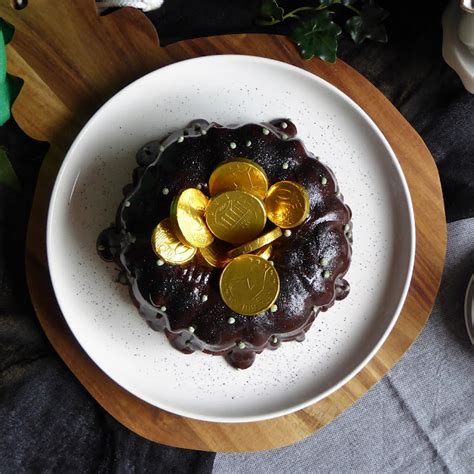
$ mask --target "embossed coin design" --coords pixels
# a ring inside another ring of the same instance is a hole
[[[264,228],[266,221],[266,214],[263,202],[255,196],[245,191],[230,191],[219,194],[211,199],[206,211],[206,221],[209,228],[215,236],[224,241],[234,244],[239,244],[250,240],[256,237]]]
[[[280,181],[271,186],[268,192],[265,200],[265,204],[269,220],[278,226],[285,229],[293,228],[303,223],[309,214],[309,199],[308,194],[304,187],[297,183],[290,181]]]
[[[221,275],[220,282],[220,288],[221,296],[226,305],[235,312],[243,315],[252,316],[267,310],[273,305],[278,296],[280,288],[280,282],[278,274],[276,270],[272,264],[263,258],[253,255],[243,255],[234,259],[226,266]]]
[[[217,167],[211,175],[209,181],[209,189],[211,196],[227,191],[238,190],[246,191],[256,196],[262,200],[265,198],[268,188],[268,181],[267,176],[263,168],[254,162],[250,160],[241,158],[223,163]]]
[[[196,248],[182,243],[176,236],[172,229],[170,219],[166,218],[159,223],[155,228],[152,234],[151,241],[152,247],[155,254],[167,262],[173,264],[184,264],[192,260],[196,252]]]
[[[251,241],[244,244],[229,251],[228,252],[228,256],[231,258],[235,258],[241,255],[248,254],[253,252],[269,244],[277,239],[283,235],[282,230],[278,227],[274,229]]]
[[[207,227],[205,221],[205,211],[209,200],[202,192],[194,188],[188,188],[178,194],[174,199],[171,205],[170,217],[173,229],[181,242],[199,248],[206,247],[213,242],[214,237]]]
[[[226,255],[230,245],[218,240],[214,240],[214,242],[209,246],[204,248],[198,249],[201,255],[208,265],[218,268],[223,268],[230,262],[230,258]]]

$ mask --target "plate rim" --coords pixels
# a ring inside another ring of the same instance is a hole
[[[335,86],[319,76],[300,67],[285,62],[258,56],[234,54],[223,54],[197,57],[175,62],[154,70],[133,81],[110,97],[105,103],[101,105],[87,121],[75,138],[64,157],[55,181],[48,208],[46,232],[46,245],[48,268],[54,293],[65,322],[76,340],[81,347],[99,369],[121,387],[133,395],[155,407],[180,416],[197,420],[209,422],[236,424],[269,420],[296,412],[316,403],[332,394],[357,375],[370,361],[375,355],[389,336],[399,317],[406,300],[413,274],[416,246],[416,226],[412,201],[410,191],[400,163],[394,151],[382,132],[368,114],[350,97]],[[180,67],[185,63],[222,61],[240,60],[267,64],[294,72],[312,80],[333,92],[352,107],[367,123],[386,149],[393,164],[403,192],[404,200],[408,213],[409,226],[407,230],[410,243],[408,265],[405,269],[406,277],[400,297],[390,321],[379,340],[359,364],[337,383],[315,396],[286,408],[272,411],[262,415],[248,415],[236,417],[205,415],[181,409],[176,409],[165,403],[158,404],[155,400],[143,395],[119,382],[116,378],[103,369],[101,364],[83,346],[80,339],[69,323],[66,313],[63,309],[57,283],[59,277],[54,275],[52,260],[53,250],[53,219],[58,199],[62,179],[66,171],[70,157],[98,115],[120,96],[126,94],[129,88],[136,87],[138,83],[171,68]]]

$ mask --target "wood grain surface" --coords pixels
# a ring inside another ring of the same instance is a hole
[[[441,188],[435,163],[421,138],[383,95],[361,75],[339,59],[334,66],[318,60],[303,61],[289,41],[281,37],[265,35],[235,35],[183,41],[161,49],[154,26],[139,11],[124,9],[104,17],[98,17],[93,0],[32,0],[26,9],[14,11],[9,0],[0,0],[0,16],[12,24],[17,31],[7,50],[9,73],[24,79],[24,86],[13,107],[14,118],[30,137],[50,142],[50,149],[41,168],[29,225],[26,258],[28,281],[33,303],[42,326],[52,344],[73,373],[105,410],[130,429],[151,440],[173,446],[212,451],[255,451],[288,445],[304,438],[330,422],[363,395],[396,363],[419,334],[428,318],[437,292],[443,267],[446,242],[446,228]],[[49,199],[57,172],[68,147],[85,122],[98,107],[123,86],[146,73],[167,64],[198,56],[226,53],[245,54],[278,59],[308,70],[333,84],[360,105],[380,128],[392,146],[407,178],[415,210],[417,244],[415,268],[408,296],[399,320],[385,343],[368,365],[348,383],[327,398],[301,411],[269,421],[239,424],[218,424],[192,420],[170,414],[145,403],[120,387],[101,371],[83,351],[69,330],[59,310],[50,282],[45,249],[45,229]]]

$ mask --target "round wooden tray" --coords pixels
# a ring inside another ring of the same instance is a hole
[[[397,362],[421,331],[430,313],[437,291],[443,267],[446,242],[446,229],[442,195],[436,166],[421,138],[382,94],[362,76],[339,59],[334,66],[318,60],[306,62],[301,59],[292,44],[284,38],[264,35],[237,35],[190,40],[161,48],[153,25],[139,11],[124,9],[104,17],[98,17],[93,0],[36,0],[19,12],[12,9],[9,0],[0,0],[0,15],[15,26],[16,33],[7,50],[9,73],[24,78],[25,84],[13,107],[14,117],[24,131],[34,138],[51,143],[40,173],[29,225],[26,259],[29,286],[33,303],[42,326],[52,344],[70,369],[95,399],[114,417],[133,431],[149,439],[172,446],[213,451],[253,451],[275,448],[296,442],[329,423],[364,394]],[[291,415],[263,422],[238,424],[217,424],[187,419],[159,410],[128,393],[103,373],[84,352],[70,332],[60,312],[50,283],[45,250],[45,230],[49,198],[59,166],[71,142],[91,114],[118,89],[145,73],[169,63],[198,56],[224,53],[258,55],[290,63],[316,74],[346,93],[368,113],[389,141],[403,169],[410,189],[415,213],[417,242],[415,267],[409,293],[399,320],[385,343],[368,365],[348,383],[324,400]]]

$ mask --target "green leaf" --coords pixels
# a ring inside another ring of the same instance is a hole
[[[334,63],[336,59],[337,43],[337,37],[341,32],[341,28],[331,20],[330,11],[325,10],[317,12],[313,12],[307,16],[295,26],[291,35],[300,50],[302,57],[308,60],[316,56],[330,63]]]
[[[327,7],[337,4],[341,4],[345,6],[353,4],[357,2],[359,0],[319,0],[319,3]]]
[[[4,150],[0,148],[0,183],[5,185],[16,190],[20,190],[21,188],[19,181],[15,172]]]
[[[273,25],[282,21],[283,21],[284,9],[279,6],[277,0],[263,0],[261,4],[258,19],[257,17],[256,23],[262,25]]]
[[[370,2],[362,7],[361,11],[361,15],[354,16],[348,19],[345,24],[345,28],[355,43],[359,45],[363,43],[366,38],[369,39],[381,42],[387,42],[387,35],[385,27],[382,23],[388,16],[389,14],[386,10],[375,4]]]
[[[12,38],[14,30],[12,26],[0,18],[0,125],[2,125],[9,119],[11,114],[10,110],[13,103],[20,90],[22,83],[20,79],[13,77],[7,74],[7,63],[5,46]]]
[[[8,23],[2,18],[0,18],[0,29],[3,33],[4,43],[7,44],[11,41],[12,38],[14,33],[14,29],[12,25]]]

